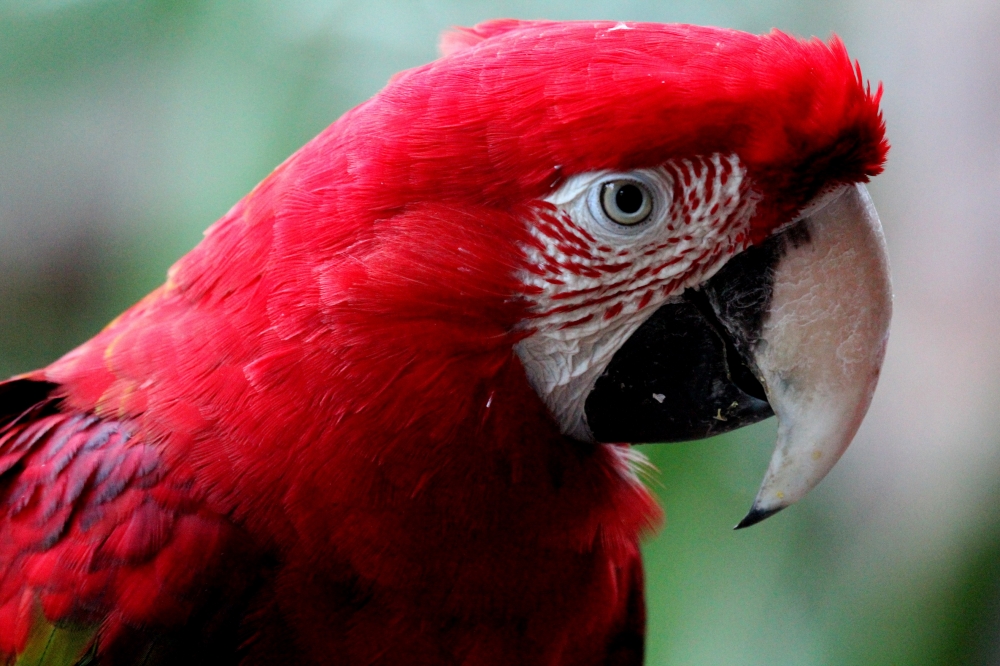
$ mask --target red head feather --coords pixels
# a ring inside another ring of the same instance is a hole
[[[525,22],[503,20],[449,33],[441,40],[445,58],[401,75],[365,107],[369,150],[358,167],[397,176],[396,169],[406,169],[405,177],[388,181],[410,183],[412,190],[391,192],[402,199],[430,195],[453,200],[486,199],[502,204],[542,196],[563,176],[596,169],[624,169],[657,165],[672,157],[736,152],[748,168],[749,174],[770,203],[763,225],[795,210],[828,183],[864,181],[881,171],[888,147],[878,106],[881,89],[872,95],[839,39],[803,41],[777,31],[761,37],[731,30],[683,25]]]

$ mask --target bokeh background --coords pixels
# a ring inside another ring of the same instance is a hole
[[[283,159],[346,110],[369,97],[395,72],[434,59],[437,36],[446,27],[496,17],[638,20],[713,24],[760,32],[776,27],[802,36],[840,34],[869,77],[885,83],[884,109],[892,148],[887,171],[869,186],[885,226],[894,273],[896,313],[884,374],[867,420],[841,463],[815,492],[796,506],[748,531],[729,530],[748,507],[767,463],[775,431],[773,421],[708,442],[647,448],[660,471],[652,481],[666,508],[668,525],[647,543],[650,665],[1000,664],[1000,288],[1000,4],[994,0],[864,0],[672,1],[554,0],[541,2],[432,0],[406,2],[134,0],[0,0],[0,376],[24,371],[49,362],[95,333],[103,324],[163,280],[167,267],[200,239],[201,232]]]

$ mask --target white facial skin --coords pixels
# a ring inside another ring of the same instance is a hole
[[[735,155],[713,156],[669,163],[662,168],[627,172],[592,172],[572,177],[546,200],[554,206],[550,215],[533,223],[531,230],[539,244],[525,249],[531,263],[542,268],[542,274],[524,274],[525,283],[542,290],[535,299],[535,317],[526,323],[535,332],[515,347],[529,379],[567,435],[583,441],[594,441],[584,414],[585,399],[613,356],[635,330],[664,303],[712,276],[730,257],[746,248],[749,224],[758,196],[747,187],[745,170]],[[606,214],[601,205],[602,186],[619,178],[632,179],[646,187],[652,199],[651,213],[639,224],[618,224]]]

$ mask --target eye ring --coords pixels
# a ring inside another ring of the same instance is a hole
[[[616,224],[628,227],[633,227],[647,220],[653,212],[653,195],[649,188],[642,182],[631,178],[617,178],[603,182],[600,186],[600,201],[601,209],[608,219]]]

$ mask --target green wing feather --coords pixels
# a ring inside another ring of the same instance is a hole
[[[34,626],[26,648],[16,659],[13,666],[86,666],[94,662],[96,627],[74,628],[58,627],[40,618]]]

